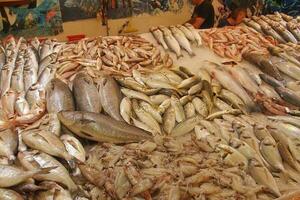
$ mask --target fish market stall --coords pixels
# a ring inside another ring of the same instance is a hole
[[[40,41],[10,38],[2,43],[0,50],[0,96],[0,199],[28,199],[33,200],[54,199],[75,200],[98,199],[168,199],[172,200],[191,199],[294,199],[300,196],[300,117],[299,50],[298,44],[278,44],[276,39],[262,34],[246,26],[204,30],[199,32],[187,24],[168,27],[151,27],[150,32],[136,36],[115,36],[88,38],[72,43],[61,43],[54,40]]]

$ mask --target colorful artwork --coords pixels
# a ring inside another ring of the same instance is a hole
[[[300,0],[265,0],[264,4],[264,8],[263,13],[265,14],[272,13],[276,11],[285,13],[292,16],[299,16],[300,14]]]
[[[147,14],[154,15],[159,14],[165,12],[178,12],[183,8],[184,4],[184,0],[111,0],[108,5],[108,18],[113,19],[122,18],[131,16],[135,16],[143,14]]]
[[[83,19],[91,18],[95,18],[100,9],[103,4],[103,0],[59,0],[61,8],[62,16],[62,18],[64,22],[69,21],[73,21]]]
[[[62,22],[60,9],[58,0],[42,0],[38,1],[32,1],[35,2],[28,5],[17,7],[0,7],[1,14],[0,19],[0,37],[4,37],[10,34],[17,36],[31,37],[36,36],[44,36],[55,35],[62,32]]]

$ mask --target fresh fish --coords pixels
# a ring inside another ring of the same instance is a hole
[[[219,98],[215,98],[214,101],[215,106],[220,110],[229,110],[233,108],[230,106],[230,105],[223,101]]]
[[[16,133],[10,129],[7,129],[0,132],[0,155],[3,156],[7,157],[10,160],[14,160],[15,158],[15,154],[17,150],[18,144],[18,138]]]
[[[299,95],[291,90],[287,88],[282,87],[279,87],[275,88],[275,89],[280,96],[282,98],[286,101],[294,105],[299,107],[300,105],[300,95]]]
[[[282,49],[275,46],[272,46],[268,47],[269,52],[272,54],[272,55],[280,57],[287,60],[288,61],[293,63],[299,67],[300,67],[300,61],[299,61],[293,56],[291,56],[283,50]]]
[[[201,81],[199,77],[197,76],[193,76],[184,80],[178,85],[177,84],[177,88],[182,89],[189,88],[194,85],[200,82]]]
[[[189,89],[188,92],[189,95],[194,95],[198,93],[202,90],[203,84],[203,82],[200,82],[196,84]]]
[[[259,87],[260,89],[268,98],[280,100],[281,99],[277,92],[274,89],[274,88],[264,83],[262,83]]]
[[[164,38],[167,44],[170,49],[171,50],[176,54],[177,58],[177,59],[181,57],[183,57],[183,55],[182,55],[179,43],[177,41],[170,32],[165,30],[164,28],[163,31]]]
[[[297,40],[292,33],[287,30],[286,28],[281,25],[276,24],[278,25],[272,27],[288,42],[290,42],[296,44],[299,42]]]
[[[188,40],[182,32],[174,26],[170,26],[170,30],[171,30],[173,35],[176,39],[181,47],[186,50],[189,54],[191,56],[195,56],[195,54],[191,48],[190,44]]]
[[[37,82],[42,88],[46,87],[47,84],[53,79],[54,79],[56,70],[57,69],[53,66],[55,65],[50,65],[46,67],[41,73],[38,78]]]
[[[158,123],[152,115],[145,110],[139,106],[136,100],[133,100],[132,103],[132,107],[135,113],[139,119],[153,130],[157,133],[161,134],[161,131],[159,123]],[[147,108],[149,109],[148,106]]]
[[[168,47],[165,41],[164,40],[163,34],[160,29],[157,28],[157,27],[154,27],[150,28],[150,31],[153,35],[157,41],[157,42],[161,44],[165,50],[168,50]]]
[[[52,79],[47,86],[46,91],[47,109],[49,113],[57,113],[61,111],[71,111],[75,110],[75,107],[72,93],[67,85],[59,79]]]
[[[11,81],[11,89],[12,89],[18,93],[23,92],[24,90],[24,81],[23,77],[24,61],[23,57],[19,56],[15,64],[15,67],[12,74]]]
[[[132,117],[131,118],[134,126],[148,132],[154,134],[152,135],[156,135],[157,133],[157,132],[149,127],[149,126],[142,122]]]
[[[34,49],[35,48],[30,46],[26,49],[25,58],[26,56],[25,62],[26,64],[26,60],[27,58],[27,63],[30,64],[30,65],[36,72],[37,73],[39,69],[39,65],[38,60],[39,62],[39,57],[38,52]]]
[[[193,99],[193,96],[187,95],[184,96],[180,98],[180,103],[184,106],[185,105]]]
[[[240,85],[244,87],[245,89],[253,94],[259,93],[260,89],[257,84],[253,81],[245,69],[240,67],[229,67],[228,70],[233,77],[240,83]]]
[[[81,162],[84,163],[86,159],[86,153],[84,148],[80,142],[76,137],[66,134],[65,134],[60,137],[60,138],[63,143],[65,146],[65,148],[69,155],[73,156],[75,158]]]
[[[176,118],[176,121],[179,123],[185,120],[186,118],[184,111],[184,109],[178,98],[173,95],[172,97],[171,95],[171,105],[174,109]]]
[[[0,186],[1,188],[5,188],[9,187],[14,186],[27,180],[28,179],[33,177],[39,174],[47,174],[51,168],[37,169],[29,169],[29,171],[25,171],[15,166],[4,165],[0,164]]]
[[[62,158],[68,161],[72,159],[72,157],[66,150],[64,145],[60,139],[54,134],[48,131],[44,130],[40,130],[36,129],[38,130],[33,130],[23,131],[22,134],[22,138],[24,143],[29,147],[35,150],[38,150],[46,153],[50,155]]]
[[[296,126],[300,128],[300,119],[299,117],[287,116],[268,116],[268,120],[269,119],[276,121],[282,121],[282,122],[290,124]]]
[[[207,106],[199,97],[195,97],[192,101],[192,103],[194,106],[198,114],[199,114],[204,117],[206,117],[208,114],[208,110]]]
[[[159,112],[159,111],[152,107],[149,103],[142,101],[141,100],[140,105],[141,107],[154,118],[157,122],[161,124],[162,122],[162,118]]]
[[[212,120],[214,119],[222,116],[228,114],[236,115],[241,114],[241,111],[238,109],[232,109],[228,110],[224,110],[213,113],[209,115],[204,119],[208,120]]]
[[[190,118],[195,116],[196,114],[196,110],[194,105],[190,102],[188,102],[184,107],[185,114],[187,118]]]
[[[44,153],[37,151],[26,151],[22,152],[18,152],[18,159],[23,167],[28,170],[35,171],[42,171],[40,170],[44,168],[47,169],[52,169],[45,174],[38,174],[34,176],[35,179],[41,181],[52,181],[63,184],[65,186],[72,192],[76,191],[77,190],[77,186],[71,178],[68,171],[61,163],[51,156],[45,153]]]
[[[208,70],[211,75],[215,76],[218,81],[227,89],[231,91],[241,98],[250,110],[255,110],[256,108],[256,106],[252,99],[242,87],[226,72],[222,70],[215,68],[209,68]]]
[[[57,53],[51,53],[51,54],[47,56],[44,58],[40,58],[41,60],[39,64],[38,75],[39,77],[41,74],[44,70],[46,68],[52,65],[56,62],[58,56]]]
[[[100,96],[96,87],[94,84],[93,80],[89,75],[82,73],[78,73],[73,81],[73,90],[74,98],[77,110],[80,111],[92,112],[99,113],[101,112],[102,106],[101,108]]]
[[[171,98],[167,99],[160,104],[157,109],[160,114],[162,114],[170,107],[171,103],[171,99],[169,99]]]
[[[195,40],[195,37],[191,31],[186,27],[179,24],[180,25],[176,25],[177,28],[183,32],[187,39],[191,41],[192,42],[196,41]]]
[[[255,21],[248,18],[244,18],[243,21],[247,26],[249,26],[254,29],[260,33],[264,33],[263,32],[261,25],[255,22]]]
[[[121,102],[120,105],[120,114],[123,118],[128,124],[131,124],[130,121],[132,114],[132,106],[131,101],[128,97],[124,97]]]
[[[287,82],[286,87],[289,89],[294,91],[295,92],[300,92],[300,81],[289,81],[291,82]]]
[[[0,199],[3,200],[24,200],[24,198],[20,194],[13,190],[9,189],[0,188]]]
[[[170,98],[170,97],[166,95],[158,94],[159,95],[154,95],[150,96],[150,99],[152,103],[158,105],[162,103],[166,100]]]
[[[78,136],[95,141],[103,142],[120,143],[137,142],[146,139],[151,139],[150,135],[146,132],[133,126],[131,126],[126,123],[121,121],[117,121],[107,116],[100,114],[80,112],[79,110],[75,112],[62,112],[57,115],[62,124]]]
[[[200,122],[203,118],[202,116],[196,115],[196,116],[189,118],[175,126],[173,129],[171,133],[171,135],[175,137],[182,136],[188,133],[193,130],[196,125],[200,123]]]
[[[292,33],[297,40],[300,41],[300,30],[298,25],[297,27],[297,24],[291,21],[292,22],[288,22],[287,25],[288,30]]]
[[[276,87],[284,87],[284,84],[280,81],[279,81],[272,77],[266,74],[259,74],[260,78],[265,82],[275,88]]]
[[[163,116],[163,128],[165,132],[169,135],[170,135],[176,124],[176,117],[175,110],[171,105],[166,111]]]
[[[26,99],[30,107],[30,108],[36,104],[36,102],[38,102],[45,98],[44,93],[45,95],[45,91],[38,83],[34,83],[36,84],[31,85],[27,91],[25,95],[25,99]]]
[[[279,190],[275,180],[272,175],[268,170],[267,168],[266,168],[256,160],[255,159],[251,159],[249,163],[249,172],[250,174],[258,184],[260,184],[266,186],[270,191],[271,192],[278,197],[282,195],[281,194]]]
[[[10,89],[2,96],[1,101],[2,105],[2,109],[6,112],[9,117],[14,116],[15,110],[15,102],[17,98],[17,94],[14,90]]]
[[[198,47],[200,47],[202,44],[202,40],[199,33],[198,32],[191,24],[187,23],[185,23],[184,26],[188,28],[192,33],[196,41]]]
[[[14,64],[8,63],[6,63],[2,68],[1,72],[0,85],[0,93],[2,97],[9,89],[11,84],[11,79],[14,67]]]
[[[5,51],[2,45],[0,45],[0,73],[2,69],[2,68],[4,65],[6,61],[6,58]]]
[[[33,84],[37,82],[38,78],[37,76],[37,72],[34,68],[30,63],[25,62],[24,71],[23,70],[24,75],[23,73],[24,83],[24,91],[27,92],[27,91]]]
[[[147,102],[151,104],[152,104],[151,99],[146,95],[140,92],[136,92],[136,91],[125,88],[121,88],[121,92],[126,96],[130,98],[142,100]]]
[[[285,43],[286,42],[284,38],[271,27],[271,26],[268,25],[265,25],[261,26],[261,27],[264,33],[271,36],[275,39],[281,43]]]

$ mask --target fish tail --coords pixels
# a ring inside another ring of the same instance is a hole
[[[52,170],[57,168],[57,166],[52,166],[54,167],[48,167],[36,170],[34,173],[35,174],[47,174]]]

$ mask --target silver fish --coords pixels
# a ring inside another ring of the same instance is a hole
[[[150,27],[150,32],[151,32],[157,41],[157,42],[161,44],[165,50],[168,50],[168,47],[165,41],[164,40],[163,33],[156,27],[152,27],[151,29]]]
[[[176,54],[177,58],[177,59],[179,58],[184,56],[182,55],[179,43],[177,41],[169,31],[170,30],[166,31],[165,29],[163,30],[164,38],[169,48]]]
[[[190,44],[186,37],[185,37],[184,33],[180,32],[182,31],[178,29],[174,26],[170,26],[170,30],[171,30],[173,35],[178,42],[181,47],[188,52],[190,56],[195,56],[195,54],[191,48]]]
[[[198,32],[191,24],[187,23],[185,23],[184,26],[188,28],[192,33],[196,41],[198,47],[202,45],[202,40],[199,33]]]
[[[124,120],[129,124],[131,124],[130,121],[132,114],[132,108],[131,101],[128,97],[124,97],[121,102],[120,105],[120,113]]]
[[[186,38],[192,42],[196,41],[195,40],[195,38],[192,32],[187,28],[186,27],[179,24],[180,25],[176,25],[177,28],[179,29],[185,34]]]
[[[99,88],[100,100],[103,108],[106,113],[113,118],[119,121],[123,121],[123,120],[120,114],[120,113],[121,93],[120,88],[115,79],[109,76],[104,76],[106,77],[101,77],[99,83],[98,81]]]

